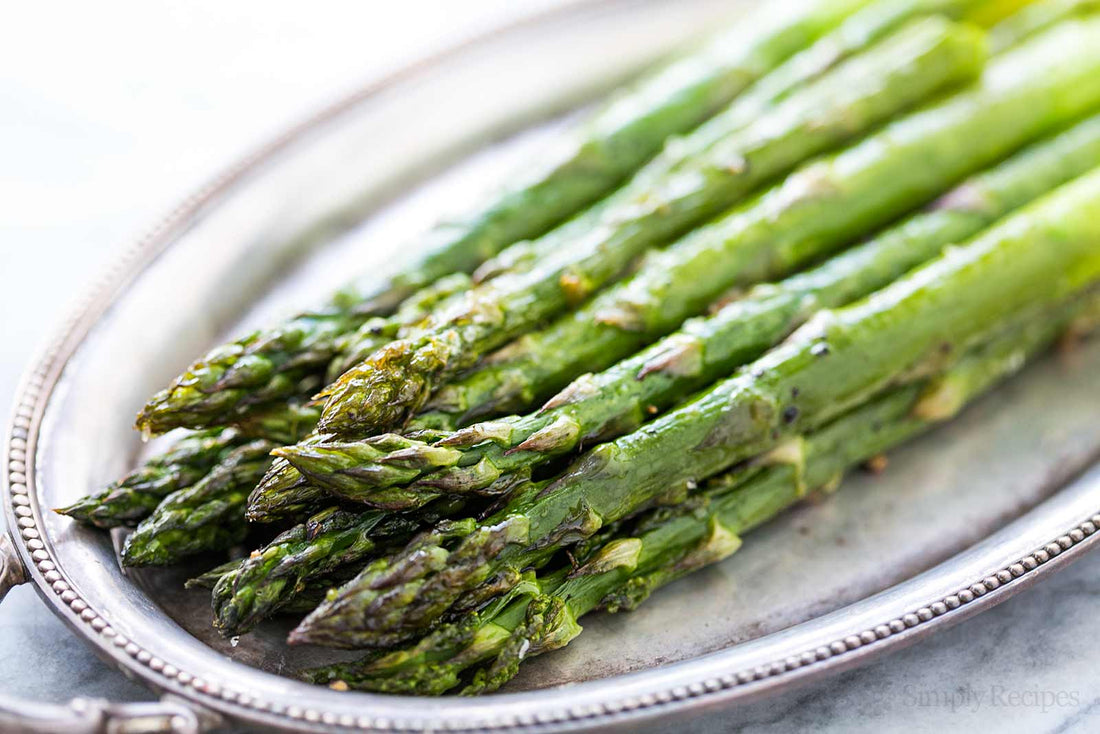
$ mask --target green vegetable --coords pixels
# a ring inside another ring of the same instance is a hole
[[[762,112],[848,57],[872,44],[911,18],[930,13],[945,13],[958,16],[990,4],[971,0],[880,0],[855,13],[838,28],[770,73],[737,99],[733,105],[707,123],[688,139],[671,141],[665,151],[636,177],[631,187],[637,191],[666,172],[685,156],[689,141],[692,149],[703,149],[751,123]],[[304,507],[317,507],[323,493],[303,479],[298,471],[281,459],[249,500],[249,517],[257,521],[267,522],[297,513]],[[361,328],[355,344],[342,347],[344,355],[333,360],[329,372],[331,381],[368,356],[370,352],[393,339],[397,330],[379,326],[379,319]],[[521,243],[478,271],[480,281],[530,268],[536,248],[530,243]],[[416,418],[418,427],[429,429],[451,429],[455,425],[451,415],[441,412]],[[569,232],[581,233],[596,212],[573,223]],[[494,382],[489,388],[490,393],[501,388]]]
[[[109,528],[135,524],[150,514],[167,494],[196,483],[215,465],[245,440],[236,429],[212,429],[184,437],[164,453],[154,457],[137,469],[99,492],[86,496],[70,506],[55,510],[82,523],[102,528]]]
[[[426,632],[456,600],[491,577],[543,564],[559,549],[589,538],[602,527],[659,503],[670,504],[699,482],[773,446],[785,437],[812,430],[891,386],[934,372],[1002,324],[1028,310],[1052,307],[1100,282],[1100,217],[1100,174],[1098,170],[1064,186],[871,296],[843,309],[823,311],[774,350],[734,375],[633,433],[591,449],[555,479],[531,483],[494,515],[466,526],[460,540],[422,536],[403,553],[376,561],[316,610],[292,633],[292,641],[347,647],[388,645]]]
[[[263,475],[271,463],[270,452],[275,445],[270,441],[258,439],[237,448],[195,485],[169,494],[149,517],[143,520],[126,540],[121,553],[122,563],[127,566],[159,566],[173,564],[188,556],[204,552],[228,549],[244,540],[248,530],[243,510],[248,492]]]
[[[496,197],[466,220],[442,222],[424,236],[429,245],[428,253],[381,287],[351,283],[320,310],[302,313],[273,328],[261,330],[217,348],[192,365],[167,388],[153,397],[137,418],[137,427],[148,435],[178,427],[203,427],[228,422],[257,405],[282,397],[307,394],[300,382],[324,372],[342,336],[358,329],[370,316],[387,316],[409,297],[452,273],[472,272],[480,263],[516,241],[539,236],[614,189],[659,150],[667,137],[691,130],[726,105],[755,80],[835,26],[868,0],[809,0],[798,5],[758,14],[691,56],[654,74],[620,96],[561,147],[557,158],[534,170],[523,182]]]
[[[196,580],[194,585],[207,586],[213,589],[212,600],[216,627],[228,636],[250,631],[256,624],[295,603],[303,591],[316,581],[338,573],[348,574],[345,581],[361,568],[372,555],[394,549],[407,542],[414,531],[461,510],[461,504],[455,501],[441,502],[414,515],[394,515],[378,512],[359,512],[330,507],[286,531],[244,560],[212,571]]]
[[[381,346],[395,339],[402,329],[419,323],[435,309],[457,297],[471,287],[471,278],[460,272],[441,278],[431,285],[422,289],[402,303],[396,313],[389,317],[377,317],[370,319],[355,331],[335,339],[334,354],[328,364],[326,383],[335,380],[348,369],[359,363]]]
[[[136,524],[153,512],[168,494],[194,485],[234,450],[254,438],[265,438],[277,443],[297,441],[316,423],[319,413],[315,408],[289,402],[258,412],[234,427],[204,430],[184,437],[164,453],[149,460],[142,466],[100,492],[86,496],[69,507],[56,510],[81,522],[103,528]]]
[[[886,128],[831,168],[811,166],[803,178],[791,177],[791,185],[766,194],[762,200],[688,236],[665,251],[653,255],[636,276],[544,329],[525,335],[487,359],[480,369],[437,392],[428,405],[432,412],[416,422],[432,425],[463,425],[495,415],[527,409],[586,371],[599,371],[673,329],[733,288],[745,286],[755,277],[772,277],[795,259],[820,256],[860,233],[858,223],[880,225],[948,186],[960,175],[995,162],[1029,139],[1095,108],[1095,70],[1082,77],[1081,97],[1070,104],[1075,113],[1068,118],[1059,113],[1058,91],[1025,87],[1017,99],[1007,99],[1001,79],[1011,85],[1011,74],[1029,75],[1020,63],[1033,55],[1038,63],[1061,65],[1062,71],[1051,69],[1051,81],[1064,74],[1076,75],[1074,57],[1042,58],[1043,48],[1050,52],[1057,37],[1079,49],[1080,63],[1089,65],[1084,53],[1096,39],[1070,38],[1082,26],[1068,22],[992,62],[984,85]],[[883,176],[878,181],[862,178],[858,195],[846,185],[852,160],[863,170]],[[896,128],[902,141],[915,140],[918,129],[928,136],[916,146],[894,149]],[[890,154],[863,165],[872,150],[888,150]],[[1023,86],[1044,86],[1048,78],[1038,74]],[[1029,99],[1034,91],[1046,98],[1041,101]],[[896,183],[899,199],[886,199],[892,193]],[[776,211],[776,223],[770,222],[771,209]],[[948,134],[944,126],[960,125]],[[1095,28],[1095,17],[1084,26]]]
[[[854,410],[821,429],[796,439],[744,466],[708,480],[699,493],[681,505],[653,510],[632,523],[629,530],[614,534],[593,545],[567,569],[528,575],[509,593],[482,610],[469,613],[434,630],[411,647],[349,663],[340,663],[305,671],[301,677],[313,683],[340,682],[356,690],[437,696],[470,681],[463,694],[493,691],[513,676],[523,660],[567,644],[582,631],[576,620],[593,609],[633,610],[658,588],[690,572],[728,557],[741,546],[740,536],[805,498],[809,492],[836,488],[845,470],[892,448],[953,415],[997,382],[1012,374],[1049,345],[1082,307],[1079,301],[1057,312],[1056,318],[1033,319],[1024,330],[1014,329],[973,351],[943,375],[917,385],[903,387]]]
[[[469,272],[511,243],[539,236],[614,189],[658,151],[668,137],[691,130],[724,107],[754,81],[834,27],[869,0],[803,0],[790,7],[765,9],[739,22],[732,30],[718,36],[697,52],[653,74],[622,93],[584,125],[547,165],[535,167],[521,182],[496,197],[468,219],[440,223],[426,237],[436,245],[417,266],[393,280],[391,302],[398,302],[436,279],[454,272]]]
[[[1048,29],[1069,18],[1087,15],[1100,9],[1099,0],[1040,0],[1030,3],[995,25],[990,32],[990,46],[995,53],[1017,45],[1027,38]]]
[[[249,522],[265,523],[296,518],[317,511],[331,503],[333,497],[325,490],[311,484],[283,458],[276,458],[249,495],[246,505],[246,517]],[[305,441],[298,445],[305,445]]]
[[[333,507],[321,512],[278,536],[272,542],[220,576],[213,589],[215,626],[225,634],[238,634],[249,631],[258,622],[276,612],[306,586],[305,582],[311,575],[322,575],[374,551],[380,538],[387,535],[386,529],[376,535],[384,513],[355,513]]]
[[[368,433],[400,424],[421,407],[437,385],[473,363],[483,354],[577,303],[620,275],[632,260],[647,249],[666,242],[724,210],[767,181],[787,171],[806,158],[836,146],[951,85],[974,77],[983,63],[985,46],[979,30],[929,17],[906,26],[870,50],[847,61],[756,118],[748,127],[689,157],[655,182],[646,182],[642,199],[629,186],[608,205],[599,208],[600,218],[594,227],[586,220],[583,236],[576,221],[547,236],[546,254],[526,272],[504,274],[469,292],[459,304],[434,314],[420,334],[388,344],[363,363],[345,373],[322,394],[329,397],[318,429],[324,434]]]
[[[941,197],[933,206],[818,267],[778,283],[759,286],[710,317],[687,322],[680,331],[599,374],[583,376],[535,413],[474,425],[433,442],[404,439],[394,451],[380,448],[395,441],[391,434],[355,442],[318,443],[279,450],[312,481],[339,496],[392,509],[412,508],[443,493],[500,493],[500,476],[537,466],[584,443],[591,444],[637,428],[643,421],[765,351],[817,310],[843,305],[886,285],[905,272],[1039,196],[1100,165],[1100,116],[1094,116],[978,175]],[[588,343],[601,356],[637,339],[636,332],[622,332],[600,323],[589,308],[564,324],[521,340],[526,355],[512,373],[487,372],[512,389],[533,375],[552,374]],[[841,186],[854,203],[864,192]],[[838,207],[852,212],[847,200]],[[595,302],[606,306],[607,297]]]

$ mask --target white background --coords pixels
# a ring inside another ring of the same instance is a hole
[[[423,0],[295,3],[267,0],[210,1],[129,0],[92,3],[7,3],[0,24],[0,415],[8,415],[16,379],[45,332],[101,266],[167,207],[231,160],[316,106],[361,82],[446,43],[519,14],[556,4],[559,0]],[[1090,559],[1058,578],[972,622],[872,666],[779,701],[753,705],[714,730],[731,731],[735,720],[770,730],[939,730],[982,725],[1001,730],[1092,730],[1100,718],[1100,674],[1093,662],[1100,559]],[[101,664],[47,612],[28,588],[15,591],[0,610],[0,692],[60,701],[79,694],[138,700],[147,694]],[[1074,706],[998,705],[997,688],[1007,691],[1063,691],[1073,695]]]

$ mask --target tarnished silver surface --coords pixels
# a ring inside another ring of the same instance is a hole
[[[644,719],[710,712],[850,665],[982,610],[1045,576],[1094,546],[1100,517],[1100,469],[1088,470],[1100,449],[1100,425],[1092,409],[1100,400],[1100,343],[1038,365],[941,430],[894,454],[886,475],[853,477],[835,497],[797,509],[749,536],[734,558],[666,589],[632,615],[587,617],[585,633],[567,649],[533,661],[506,692],[483,698],[429,700],[331,692],[276,675],[321,660],[321,651],[287,649],[281,642],[285,627],[275,622],[234,645],[212,634],[205,595],[179,589],[186,572],[121,575],[108,536],[80,528],[48,511],[106,483],[133,463],[142,450],[129,424],[143,400],[198,353],[241,323],[268,319],[317,297],[350,275],[349,261],[383,274],[396,267],[402,239],[538,148],[549,124],[500,144],[486,142],[572,106],[662,49],[709,26],[736,9],[719,0],[609,0],[587,3],[502,32],[386,80],[293,131],[185,203],[107,275],[29,373],[18,398],[5,452],[4,506],[18,554],[45,601],[105,658],[157,688],[231,717],[284,729],[424,730],[634,728]],[[442,168],[475,148],[483,151],[440,173]],[[432,183],[411,186],[430,172]]]
[[[192,704],[174,696],[165,696],[162,700],[148,703],[113,704],[102,700],[78,698],[67,705],[15,702],[0,696],[0,730],[6,734],[134,734],[200,734],[221,724],[221,717],[196,710]]]

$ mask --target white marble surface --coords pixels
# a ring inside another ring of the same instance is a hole
[[[7,9],[0,31],[0,344],[0,415],[8,415],[16,379],[42,336],[95,271],[160,211],[234,156],[325,99],[454,37],[556,0],[529,0],[521,5],[502,0],[406,0],[402,3],[312,3],[307,22],[298,3],[249,0],[232,3],[133,0],[88,4],[71,1],[51,4],[22,3]],[[1091,655],[1100,590],[1100,558],[1093,557],[980,617],[869,666],[779,698],[754,703],[719,719],[687,727],[699,731],[951,731],[985,726],[995,731],[1093,731],[1100,727],[1100,673]],[[29,588],[20,588],[0,608],[0,690],[30,700],[64,700],[79,695],[141,701],[148,693],[99,661],[48,612]]]

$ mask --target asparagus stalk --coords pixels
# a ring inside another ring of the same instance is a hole
[[[689,136],[671,139],[661,153],[635,176],[632,186],[636,191],[642,182],[651,183],[674,168],[686,155],[699,153],[752,123],[754,119],[845,60],[877,43],[910,20],[928,15],[939,15],[955,19],[986,15],[990,23],[1011,11],[1018,0],[877,0],[858,10],[806,49],[797,53],[746,90],[727,108],[702,125]],[[521,246],[515,257],[526,258],[527,254]],[[485,270],[492,272],[491,263],[486,263]]]
[[[237,448],[255,438],[265,438],[277,443],[299,440],[316,422],[319,413],[316,409],[289,402],[258,413],[235,427],[204,430],[184,437],[162,454],[156,456],[126,476],[99,492],[87,496],[70,506],[55,510],[80,522],[102,528],[135,525],[154,511],[163,499],[171,493],[194,485]]]
[[[978,30],[933,17],[908,25],[866,53],[854,57],[761,115],[751,125],[686,160],[648,190],[649,196],[640,200],[629,186],[613,205],[603,207],[598,225],[581,236],[546,247],[547,255],[526,272],[502,275],[468,293],[461,303],[434,315],[421,333],[389,344],[336,381],[323,394],[329,397],[319,427],[322,433],[364,433],[399,425],[424,404],[434,387],[475,362],[484,353],[575,304],[618,276],[636,256],[681,234],[733,204],[766,181],[785,172],[808,157],[830,149],[953,84],[973,78],[984,60],[984,41]]]
[[[284,458],[275,458],[267,471],[250,493],[246,503],[246,517],[248,521],[256,523],[266,523],[297,518],[319,510],[332,502],[332,496],[328,491],[312,484]]]
[[[271,461],[270,452],[275,444],[261,438],[238,447],[194,486],[174,492],[166,497],[151,515],[142,521],[127,539],[120,555],[125,566],[159,566],[172,564],[188,556],[203,552],[226,549],[244,540],[248,530],[242,507],[248,492],[263,475]]]
[[[249,417],[238,429],[244,435],[267,435],[272,437],[255,439],[236,445],[196,483],[169,492],[140,523],[124,545],[121,555],[122,563],[131,566],[167,565],[197,553],[228,548],[244,539],[248,531],[243,509],[248,492],[262,478],[272,462],[270,453],[280,440],[299,440],[311,431],[316,423],[317,411],[310,406],[288,403]]]
[[[1027,310],[1054,306],[1100,280],[1100,221],[1093,215],[1100,205],[1100,169],[1066,185],[884,289],[848,307],[821,312],[776,349],[684,405],[661,416],[638,431],[591,449],[555,479],[532,483],[515,493],[502,510],[472,526],[460,540],[423,537],[400,554],[376,561],[319,607],[293,632],[290,640],[345,647],[376,646],[423,634],[462,595],[492,576],[544,564],[555,551],[591,536],[602,526],[629,516],[657,503],[668,503],[700,481],[775,445],[785,437],[813,429],[892,385],[928,374],[1012,317]]]
[[[466,220],[441,222],[428,235],[429,241],[441,241],[413,272],[396,278],[394,284],[401,300],[436,279],[454,272],[468,272],[512,243],[537,237],[613,190],[658,151],[668,137],[691,130],[723,108],[760,77],[840,23],[869,0],[801,0],[793,6],[760,10],[692,55],[651,75],[621,94],[562,145],[557,155]]]
[[[873,42],[909,18],[926,13],[939,13],[954,17],[970,17],[992,25],[993,49],[999,54],[1047,29],[1056,22],[1091,9],[1097,0],[1046,0],[1033,12],[1025,1],[1025,10],[1015,12],[1021,3],[1015,0],[986,2],[923,0],[881,0],[854,14],[836,30],[787,62],[748,90],[726,111],[701,127],[691,138],[695,149],[700,149],[748,123],[765,109],[783,98],[794,88],[788,77],[802,77],[836,63],[837,53],[842,59]],[[547,382],[532,390],[532,376],[519,367],[529,354],[526,335],[486,360],[488,364],[444,387],[427,406],[427,411],[412,419],[410,427],[449,430],[495,414],[527,409],[571,379],[558,374],[559,383]],[[671,149],[683,154],[683,141],[677,141],[635,178],[652,180],[671,166]]]
[[[315,581],[352,568],[357,572],[371,556],[383,550],[392,550],[407,542],[414,531],[460,511],[462,505],[454,500],[435,505],[414,516],[372,512],[356,512],[330,507],[288,530],[241,562],[209,572],[195,581],[195,585],[211,587],[215,627],[227,635],[249,632],[257,624],[295,602],[301,593]]]
[[[307,614],[323,601],[329,590],[350,580],[359,569],[354,563],[340,567],[328,574],[312,576],[295,586],[292,593],[288,592],[286,598],[271,610],[271,615],[292,615],[302,616]],[[186,589],[204,589],[212,591],[221,579],[243,565],[247,559],[237,559],[220,565],[185,582]]]
[[[395,339],[403,328],[420,322],[436,308],[442,306],[472,286],[470,277],[463,273],[455,273],[440,279],[406,299],[394,315],[386,318],[378,317],[370,319],[355,331],[340,337],[334,343],[334,354],[328,364],[325,383],[335,380],[347,370],[367,357],[381,346]]]
[[[225,634],[237,634],[249,631],[258,622],[276,611],[305,587],[306,574],[298,570],[307,566],[314,575],[322,575],[344,564],[346,560],[363,557],[375,550],[379,538],[392,533],[388,527],[375,535],[386,516],[381,512],[363,513],[348,512],[334,507],[321,512],[278,536],[267,546],[220,576],[213,589],[215,626]],[[261,578],[265,584],[258,588],[254,581]]]
[[[297,386],[301,377],[323,373],[340,337],[359,328],[370,316],[386,316],[417,291],[454,272],[471,272],[485,260],[514,242],[539,236],[615,188],[658,150],[668,136],[689,131],[711,116],[762,75],[835,26],[868,0],[807,0],[796,5],[758,13],[691,56],[656,73],[622,95],[562,144],[554,159],[535,169],[523,182],[491,199],[467,219],[441,222],[423,236],[429,253],[381,286],[352,283],[319,310],[302,313],[273,328],[261,330],[216,349],[192,365],[167,388],[153,397],[137,418],[137,427],[149,435],[182,426],[199,427],[219,424],[259,403],[301,392]]]
[[[1025,6],[993,26],[990,32],[990,46],[992,51],[996,53],[1016,45],[1025,39],[1043,31],[1069,18],[1086,15],[1100,10],[1100,3],[1096,0],[1039,0]]]
[[[684,154],[684,146],[689,139],[694,149],[701,150],[749,124],[759,114],[852,55],[872,45],[911,19],[925,15],[937,14],[959,18],[1003,3],[984,0],[878,0],[857,11],[806,49],[794,55],[747,89],[726,109],[705,123],[688,139],[674,139],[658,157],[645,166],[637,180],[652,180],[660,173],[667,172]],[[396,338],[400,326],[414,323],[444,302],[442,297],[460,293],[468,287],[468,280],[458,275],[447,278],[408,299],[402,306],[402,310],[413,306],[417,318],[373,319],[353,334],[340,339],[337,346],[338,355],[330,362],[327,381],[332,382],[349,369],[367,358],[382,345]],[[481,282],[532,265],[538,250],[531,242],[521,242],[507,250],[503,255],[485,263],[476,273],[475,280]]]
[[[349,573],[346,568],[327,576],[322,576],[306,581],[302,589],[291,597],[274,612],[278,615],[295,616],[300,617],[307,614],[323,601],[329,590],[344,583],[354,576],[354,572]]]
[[[240,568],[247,559],[243,558],[234,558],[185,581],[185,588],[190,589],[204,589],[212,591],[222,577]]]
[[[154,457],[138,468],[99,492],[88,495],[69,506],[55,510],[82,523],[102,528],[109,528],[135,524],[152,512],[164,497],[176,490],[193,485],[243,441],[237,429],[213,429],[186,436],[162,454]]]
[[[288,441],[298,441],[312,432],[318,420],[320,411],[317,406],[296,400],[274,404],[243,418],[232,426],[245,437],[265,439],[277,443],[284,443]]]
[[[805,498],[807,492],[836,487],[843,472],[950,418],[989,387],[1018,371],[1033,356],[1048,347],[1081,306],[1077,302],[1051,318],[1033,319],[1026,329],[998,336],[993,342],[974,350],[942,376],[894,391],[848,413],[822,429],[788,443],[793,451],[773,452],[758,459],[753,467],[739,468],[708,480],[699,494],[680,507],[656,509],[639,519],[631,530],[597,544],[571,569],[529,575],[511,593],[483,609],[444,625],[410,647],[380,656],[303,671],[302,677],[313,683],[343,683],[342,687],[392,693],[440,695],[473,678],[463,694],[493,691],[513,676],[522,660],[567,644],[582,631],[576,620],[600,606],[613,611],[634,609],[656,589],[692,571],[727,557],[738,549],[742,535]]]
[[[278,457],[248,498],[247,517],[251,522],[271,522],[300,516],[304,513],[321,508],[330,502],[333,496],[328,491],[313,484],[284,458]],[[413,446],[422,441],[440,439],[443,434],[427,431],[420,431],[408,436],[388,435],[388,441],[380,438],[377,444],[394,450]],[[319,443],[325,436],[312,435],[298,445]]]
[[[337,340],[336,354],[329,363],[327,381],[331,382],[349,368],[363,359],[380,346],[396,338],[401,326],[414,323],[425,317],[431,309],[462,292],[469,284],[469,277],[463,274],[452,274],[423,289],[405,301],[393,317],[371,319],[356,331]],[[254,522],[268,522],[297,516],[326,505],[328,493],[311,485],[284,459],[276,459],[248,498],[246,513],[247,519]]]
[[[503,475],[538,465],[580,446],[636,429],[645,419],[765,351],[817,310],[843,305],[882,287],[915,266],[939,254],[944,246],[963,240],[1019,207],[1100,164],[1100,116],[1094,116],[978,175],[941,197],[932,207],[818,267],[777,284],[758,286],[711,317],[687,322],[680,331],[599,374],[583,376],[535,413],[474,425],[433,442],[405,440],[397,450],[383,451],[378,447],[394,438],[387,436],[355,442],[333,442],[285,448],[279,451],[312,481],[339,496],[392,509],[414,507],[442,493],[498,492],[497,480]],[[584,338],[563,339],[559,328],[525,338],[524,368],[500,381],[512,388],[541,367],[552,373],[572,344],[596,340],[602,352],[611,348],[593,319],[569,319],[568,327],[578,327]]]
[[[721,223],[702,229],[711,235],[695,234],[652,258],[635,277],[603,294],[577,312],[563,317],[549,327],[523,336],[488,358],[484,366],[441,390],[428,402],[429,414],[417,420],[415,425],[460,426],[495,415],[525,410],[584,372],[601,370],[672,329],[705,304],[749,280],[743,270],[747,264],[776,268],[774,262],[729,257],[734,247],[727,246],[720,260],[701,260],[704,255],[714,256],[717,246],[704,242],[709,238],[721,241]],[[803,254],[811,257],[836,246],[838,232],[807,233],[801,246],[791,245],[782,255]],[[832,222],[826,215],[807,220],[810,226],[824,227]],[[743,235],[735,231],[732,239],[725,237],[728,245],[742,245]],[[831,192],[816,191],[811,182],[798,182],[823,198]],[[847,198],[834,218],[847,216]],[[998,123],[990,121],[987,128],[972,133],[979,137]],[[1027,52],[1010,54],[1005,66]],[[979,151],[983,149],[981,138],[976,137]],[[696,281],[714,285],[700,288]],[[1001,156],[984,160],[987,165]],[[783,274],[780,268],[768,276]],[[732,225],[740,224],[734,214]],[[844,190],[835,195],[844,199]],[[689,253],[701,259],[688,259]]]
[[[961,16],[973,10],[1003,4],[969,0],[881,0],[854,14],[837,29],[772,72],[750,89],[725,111],[704,125],[688,139],[671,142],[662,154],[634,178],[633,191],[643,190],[687,155],[687,149],[702,150],[743,128],[764,111],[844,59],[874,43],[913,17],[933,13]],[[277,461],[269,475],[249,500],[249,517],[259,521],[269,521],[295,513],[303,506],[314,506],[320,499],[320,491],[305,481],[298,471],[284,461]],[[531,243],[520,243],[478,272],[483,281],[517,269],[515,260],[530,266]],[[391,340],[388,333],[382,340],[369,335],[354,348],[345,349],[347,356],[333,361],[329,377],[334,379],[356,362],[366,358],[369,350]],[[455,427],[450,415],[437,412],[417,419],[418,428],[449,429]],[[590,225],[597,212],[570,224],[570,232],[582,236],[584,227]]]
[[[336,378],[350,364],[396,337],[402,327],[420,322],[434,308],[470,286],[470,276],[458,273],[440,279],[408,299],[389,317],[367,317],[329,312],[301,314],[275,329],[260,331],[210,352],[170,386],[153,397],[139,416],[138,422],[146,436],[181,426],[200,427],[209,425],[263,423],[270,412],[278,410],[280,399],[307,397],[316,391],[326,367],[329,374]]]

